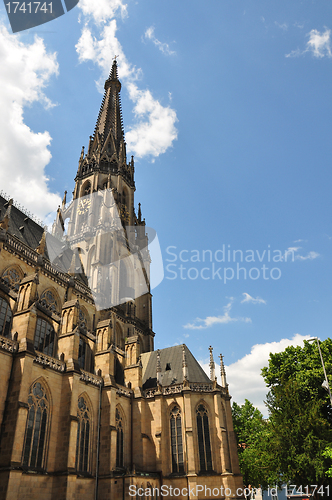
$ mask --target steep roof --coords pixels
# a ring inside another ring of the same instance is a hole
[[[16,237],[31,248],[35,250],[38,246],[44,232],[44,228],[38,224],[28,216],[22,212],[16,207],[8,201],[0,195],[0,220],[2,220],[6,213],[10,212],[8,220],[9,224],[8,228],[8,232]]]
[[[184,382],[183,381],[182,355],[183,346],[179,345],[160,350],[161,374],[161,386],[167,386]],[[141,354],[141,360],[143,367],[142,373],[143,383],[143,390],[157,386],[156,372],[157,370],[157,351],[153,351]],[[201,383],[211,383],[211,381],[207,375],[191,353],[187,346],[184,345],[186,355],[188,378],[188,382]]]

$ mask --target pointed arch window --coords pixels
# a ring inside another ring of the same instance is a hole
[[[55,352],[55,331],[53,327],[45,320],[41,318],[37,318],[37,323],[36,327],[35,334],[34,348],[38,351],[42,353],[53,357]]]
[[[179,406],[174,406],[170,413],[170,421],[171,443],[172,469],[172,473],[184,473],[183,447],[182,433],[181,412]]]
[[[79,345],[78,360],[78,364],[81,369],[89,372],[93,372],[94,368],[94,359],[92,351],[88,343],[81,337],[80,336]]]
[[[9,287],[17,291],[19,290],[19,285],[22,278],[22,276],[18,271],[16,268],[11,267],[4,272],[2,276],[3,281],[5,281]]]
[[[22,464],[32,468],[43,468],[45,461],[45,455],[47,428],[49,413],[49,401],[44,387],[40,382],[36,382],[32,387],[28,399],[28,405],[29,407],[26,428]]]
[[[57,313],[58,309],[58,304],[56,299],[52,291],[50,290],[45,290],[41,295],[40,300],[40,304],[45,308],[52,312]]]
[[[78,407],[77,412],[78,422],[77,435],[76,458],[76,470],[80,472],[88,472],[89,464],[90,433],[91,425],[90,410],[87,403],[85,399],[81,396],[78,400]]]
[[[203,404],[200,404],[196,411],[197,426],[198,442],[199,458],[200,464],[200,471],[212,471],[212,461],[211,448],[209,426],[208,414],[207,410]]]
[[[123,422],[120,411],[116,407],[116,429],[117,433],[116,450],[116,467],[123,467],[124,465],[124,437]]]
[[[4,299],[0,297],[0,335],[1,335],[8,338],[10,335],[12,316],[12,312],[8,302]]]

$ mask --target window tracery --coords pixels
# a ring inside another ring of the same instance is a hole
[[[37,318],[37,321],[35,333],[34,348],[38,351],[50,356],[54,356],[55,350],[55,331],[53,327],[45,320],[41,318]]]
[[[172,473],[180,473],[184,472],[183,448],[182,433],[181,412],[179,406],[175,406],[171,409],[170,416],[171,445],[172,469]]]
[[[117,433],[116,450],[116,467],[123,467],[124,463],[123,457],[124,453],[123,454],[124,446],[124,438],[123,423],[121,415],[117,407],[116,410],[116,429]]]
[[[9,303],[4,299],[0,297],[0,335],[1,335],[8,338],[10,334],[12,317],[12,312]]]
[[[47,309],[55,313],[58,311],[58,303],[55,297],[55,296],[51,290],[45,290],[41,295],[40,300],[40,304]]]
[[[23,466],[27,466],[33,468],[42,468],[45,462],[45,450],[48,418],[49,414],[49,403],[46,391],[42,384],[40,382],[36,382],[31,389],[28,398],[28,404],[29,408],[26,429],[23,456],[22,462]]]
[[[197,426],[198,444],[200,467],[200,471],[212,471],[212,460],[211,449],[210,436],[208,414],[207,410],[203,404],[201,404],[197,407],[196,414]]]
[[[76,470],[82,472],[87,472],[89,467],[89,458],[90,436],[90,427],[91,425],[90,410],[86,401],[82,395],[78,400],[78,407],[77,412],[78,422],[77,435],[76,458]]]
[[[17,291],[19,290],[19,285],[22,278],[20,274],[16,268],[12,267],[3,272],[2,279],[7,283],[9,287]]]

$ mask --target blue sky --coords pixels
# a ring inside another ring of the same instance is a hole
[[[128,156],[134,153],[136,173],[136,206],[140,201],[147,224],[157,231],[164,261],[165,280],[153,291],[155,346],[159,348],[185,342],[201,363],[208,363],[208,345],[214,346],[215,361],[223,353],[233,399],[241,404],[246,396],[263,410],[264,385],[258,374],[270,353],[314,335],[324,339],[331,335],[331,160],[332,5],[327,2],[244,1],[198,0],[165,1],[81,0],[78,6],[59,19],[13,36],[2,5],[0,11],[1,114],[0,118],[1,188],[41,218],[56,208],[65,189],[72,191],[81,149],[93,132],[102,97],[101,90],[114,56],[118,56],[123,111]],[[221,261],[223,248],[227,262]],[[237,278],[237,265],[243,268]]]

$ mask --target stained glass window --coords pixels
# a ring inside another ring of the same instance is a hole
[[[2,278],[8,285],[11,288],[17,291],[18,291],[19,287],[19,284],[21,280],[21,277],[18,271],[14,268],[9,268],[3,273]]]
[[[76,457],[76,470],[80,472],[87,472],[89,467],[89,458],[90,436],[90,410],[84,398],[81,396],[78,400],[78,408],[77,412],[78,422],[77,436]]]
[[[40,298],[40,302],[42,306],[43,306],[47,309],[52,311],[53,312],[57,312],[58,308],[58,305],[54,295],[50,290],[45,290],[42,294]]]
[[[36,382],[32,387],[28,399],[28,407],[29,405],[28,417],[26,427],[25,440],[22,464],[32,468],[43,468],[45,460],[44,454],[45,450],[48,415],[48,400],[46,392],[40,382]]]
[[[184,472],[183,447],[182,435],[181,412],[179,406],[174,406],[171,411],[170,418],[171,440],[172,471],[174,473],[179,473]]]
[[[10,307],[8,303],[5,299],[1,298],[0,299],[0,335],[4,336],[5,337],[9,337],[10,333],[12,316],[12,312]]]
[[[36,328],[35,335],[34,348],[38,351],[42,352],[42,353],[50,356],[54,356],[55,348],[55,332],[52,326],[45,320],[41,318],[38,318]]]
[[[204,405],[200,404],[196,411],[197,422],[198,444],[199,453],[200,469],[202,471],[212,471],[212,463],[211,448],[209,427],[208,414],[206,409]]]
[[[124,441],[123,422],[119,411],[116,407],[116,428],[117,432],[116,451],[116,467],[123,467],[124,461],[123,459]]]

